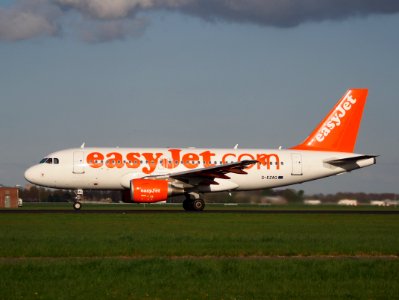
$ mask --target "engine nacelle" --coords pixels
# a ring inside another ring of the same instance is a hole
[[[170,188],[168,180],[139,179],[132,179],[130,185],[130,198],[132,202],[139,203],[149,203],[162,201],[166,201],[168,197],[172,194],[172,189]]]

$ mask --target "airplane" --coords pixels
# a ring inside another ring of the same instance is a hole
[[[57,151],[46,156],[39,163],[26,170],[25,175],[26,180],[34,184],[50,188],[74,190],[76,195],[73,207],[76,211],[81,209],[84,190],[120,190],[123,202],[134,203],[152,203],[166,201],[169,197],[184,195],[183,208],[188,211],[201,211],[205,208],[204,194],[215,192],[245,191],[278,187],[301,183],[348,172],[375,164],[377,155],[355,154],[354,149],[368,92],[368,89],[353,89],[348,90],[321,122],[302,143],[287,149],[238,149],[237,145],[231,149],[193,148],[114,148],[92,147],[86,148],[84,144],[79,148]]]

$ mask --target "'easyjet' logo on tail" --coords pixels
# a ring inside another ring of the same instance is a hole
[[[337,105],[334,112],[328,120],[324,124],[320,129],[315,138],[319,142],[323,142],[328,135],[337,127],[340,126],[343,120],[347,114],[347,112],[351,110],[353,105],[358,101],[352,97],[352,91],[348,91],[348,93],[344,97],[341,102]]]

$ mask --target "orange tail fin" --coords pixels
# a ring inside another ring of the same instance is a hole
[[[365,105],[368,92],[368,89],[350,89],[345,94],[338,102],[336,105],[324,119],[315,129],[303,143],[302,143],[290,149],[305,150],[325,151],[344,152],[353,152],[355,145],[357,136],[361,121],[363,110]]]

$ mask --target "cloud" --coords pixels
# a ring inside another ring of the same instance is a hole
[[[152,0],[56,0],[60,5],[76,10],[89,16],[93,18],[100,19],[106,19],[125,18],[132,12],[141,9],[150,8],[155,6]]]
[[[0,7],[0,40],[9,40],[11,41],[27,39],[42,36],[53,36],[59,34],[60,29],[56,21],[58,17],[62,14],[58,7],[50,4],[46,1],[36,0],[32,0],[29,2],[21,2],[13,7],[6,9]]]
[[[16,4],[0,9],[0,40],[19,40],[45,36],[59,36],[63,30],[68,31],[71,23],[65,19],[77,20],[73,27],[78,31],[78,35],[88,42],[99,42],[135,36],[145,28],[148,22],[144,22],[143,18],[139,16],[140,12],[160,10],[174,11],[198,17],[213,22],[217,21],[242,22],[256,24],[263,26],[286,27],[292,27],[307,22],[317,22],[327,20],[340,20],[355,17],[376,14],[391,14],[399,12],[399,1],[395,0],[17,0]]]
[[[233,22],[242,22],[253,23],[266,26],[283,27],[293,27],[305,22],[313,21],[334,20],[340,20],[355,16],[365,16],[373,14],[392,13],[397,13],[399,10],[399,1],[393,0],[245,0],[247,1],[233,0],[228,1],[222,0],[200,0],[196,1],[191,1],[179,8],[183,12],[198,16],[210,20],[227,20]]]

